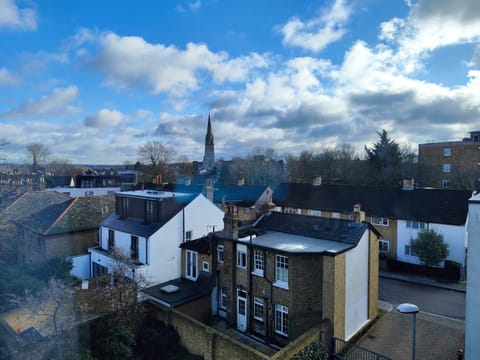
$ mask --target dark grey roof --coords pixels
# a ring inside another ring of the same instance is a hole
[[[273,196],[273,202],[278,206],[348,213],[352,212],[354,204],[360,204],[362,209],[367,215],[383,217],[394,219],[412,220],[433,223],[456,225],[461,225],[465,224],[468,208],[468,200],[472,194],[470,191],[430,189],[403,190],[395,187],[378,187],[335,185],[323,185],[317,186],[309,184],[289,183],[282,183],[275,190]]]
[[[151,297],[159,301],[168,307],[176,307],[202,297],[210,295],[215,283],[213,276],[209,273],[201,271],[196,281],[189,280],[182,278],[175,279],[167,282],[144,289],[142,292]],[[176,292],[169,293],[162,291],[162,288],[169,285],[177,286],[178,291]]]
[[[298,246],[298,249],[291,248],[295,252],[322,252],[322,249],[333,248],[337,250],[346,250],[357,245],[364,233],[369,229],[371,229],[380,235],[377,231],[366,222],[356,223],[347,220],[333,219],[278,213],[272,213],[264,216],[253,228],[259,232],[254,243],[261,244],[261,238],[266,234],[273,232],[277,233],[276,237],[279,238],[278,234],[287,234],[297,236],[295,242],[302,243],[301,237],[310,239],[307,241],[303,241],[303,248]],[[288,240],[288,237],[283,237],[277,242]],[[326,247],[320,244],[320,241],[326,241]],[[286,245],[285,249],[290,248]],[[330,242],[338,243],[336,245]]]
[[[191,241],[187,241],[179,245],[183,249],[195,251],[201,254],[210,254],[211,250],[210,251],[211,245],[211,239],[212,235],[210,234],[206,236],[198,239],[196,239]]]

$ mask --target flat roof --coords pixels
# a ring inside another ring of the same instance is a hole
[[[258,235],[251,240],[252,245],[276,250],[291,253],[324,253],[337,254],[345,251],[355,246],[355,244],[347,243],[338,241],[326,240],[311,237],[273,231],[267,231],[265,234]],[[238,242],[250,243],[250,238],[241,238]]]

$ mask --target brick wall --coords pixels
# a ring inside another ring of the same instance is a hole
[[[323,298],[323,313],[324,319],[329,319],[329,325],[328,332],[332,333],[335,337],[344,338],[345,336],[345,275],[346,254],[345,253],[332,257],[325,256],[323,263],[323,285],[322,290],[324,295]]]

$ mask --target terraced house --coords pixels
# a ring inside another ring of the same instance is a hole
[[[238,229],[238,217],[235,207],[231,206],[224,219],[224,232],[215,235],[216,253],[214,261],[217,272],[217,313],[240,331],[257,335],[269,341],[283,346],[314,326],[322,324],[337,337],[348,339],[353,336],[376,316],[378,296],[378,238],[380,234],[369,224],[362,222],[359,207],[352,215],[355,220],[328,219],[288,214],[274,213],[264,216],[247,232]]]
[[[414,188],[412,178],[403,182],[403,187],[378,187],[335,185],[324,185],[318,181],[312,184],[282,183],[274,191],[273,201],[277,212],[307,215],[327,218],[348,219],[350,215],[351,203],[360,204],[362,209],[366,214],[366,221],[370,222],[383,236],[379,241],[379,252],[385,256],[401,261],[419,264],[419,258],[412,253],[409,245],[411,239],[416,237],[419,230],[426,228],[434,229],[442,234],[450,249],[450,256],[446,259],[455,261],[464,265],[466,256],[466,237],[465,226],[468,208],[468,200],[471,195],[471,191]]]

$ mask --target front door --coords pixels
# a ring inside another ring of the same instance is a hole
[[[243,332],[247,331],[246,330],[247,324],[247,294],[246,292],[241,290],[237,290],[237,329]]]

